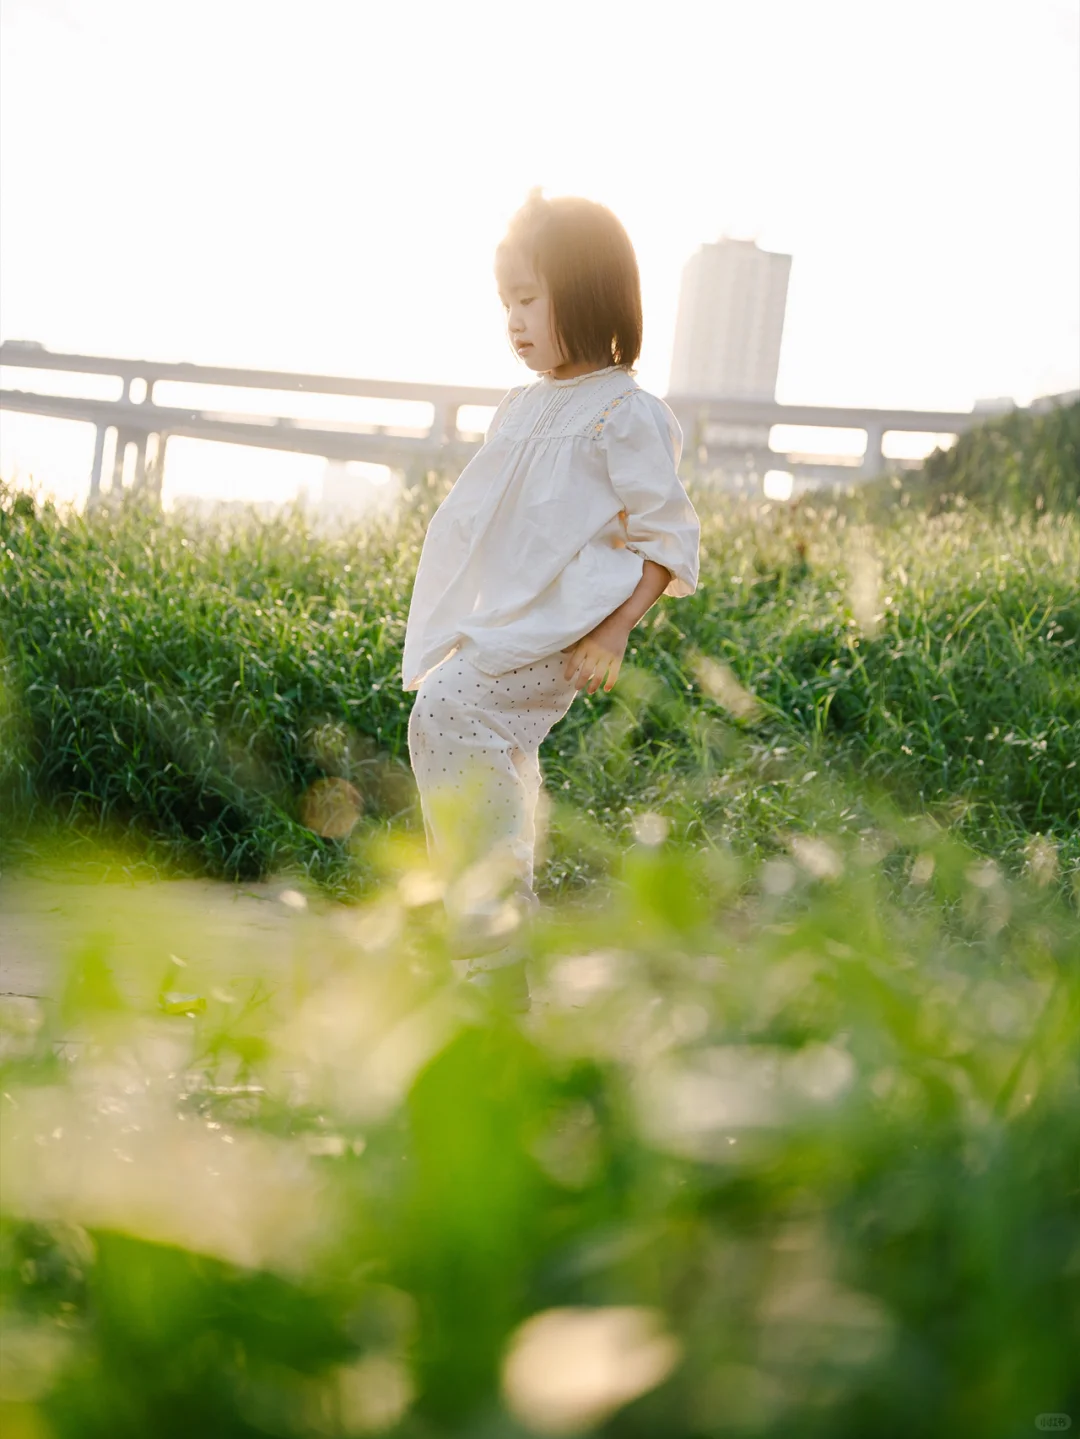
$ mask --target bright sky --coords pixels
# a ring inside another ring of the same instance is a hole
[[[1011,396],[1020,401],[1080,384],[1080,9],[1075,0],[745,0],[553,0],[521,6],[497,0],[93,0],[3,0],[0,9],[0,319],[3,338],[38,339],[50,349],[506,387],[529,376],[507,349],[492,273],[493,248],[531,185],[607,203],[627,226],[641,265],[646,325],[638,380],[659,394],[666,392],[681,267],[698,246],[729,232],[794,255],[777,394],[788,401],[967,409],[977,397]],[[5,413],[6,463],[24,445]]]

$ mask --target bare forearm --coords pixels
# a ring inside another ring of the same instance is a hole
[[[671,573],[665,567],[645,558],[642,576],[635,590],[623,604],[609,616],[609,621],[622,625],[628,634],[663,593],[671,580]]]

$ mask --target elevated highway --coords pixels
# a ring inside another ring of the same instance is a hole
[[[115,458],[105,491],[121,488],[128,446],[135,445],[134,487],[160,494],[168,438],[178,436],[326,457],[332,460],[361,460],[406,470],[417,464],[463,465],[481,442],[482,434],[459,429],[459,414],[464,407],[493,408],[503,396],[503,389],[382,380],[49,352],[35,342],[9,341],[0,344],[0,367],[9,372],[30,371],[111,377],[120,383],[117,398],[91,398],[4,385],[0,389],[0,408],[95,425],[95,448],[89,484],[91,502],[102,494],[106,433],[115,430]],[[684,431],[684,467],[688,474],[739,463],[804,472],[814,478],[870,476],[884,468],[883,439],[889,431],[955,436],[986,417],[980,412],[914,411],[828,407],[686,395],[664,396]],[[360,423],[244,411],[244,392],[273,392],[287,411],[289,395],[350,397],[361,400],[421,402],[431,410],[427,426]],[[832,462],[770,448],[769,437],[774,426],[862,431],[866,438],[861,458]],[[237,391],[238,406],[235,412],[156,403],[155,388],[169,381]]]

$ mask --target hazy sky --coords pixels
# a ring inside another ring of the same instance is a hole
[[[529,377],[507,349],[491,270],[494,245],[530,186],[590,196],[614,208],[639,253],[646,316],[640,383],[666,392],[681,266],[700,244],[731,232],[794,255],[778,390],[780,400],[968,408],[977,396],[1029,397],[1080,383],[1080,7],[1075,0],[816,0],[662,0],[557,0],[521,5],[483,0],[352,0],[2,0],[0,48],[0,333],[56,349],[501,386]]]

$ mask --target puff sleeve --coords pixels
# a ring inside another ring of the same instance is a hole
[[[604,416],[598,440],[606,456],[609,478],[624,508],[627,536],[626,547],[667,568],[673,577],[662,594],[679,599],[694,594],[698,584],[700,528],[699,518],[676,471],[682,452],[682,434],[676,417],[659,397],[637,388]]]
[[[507,392],[495,410],[484,437],[484,444],[488,443],[494,437],[514,399],[520,394],[524,386],[517,386]]]

